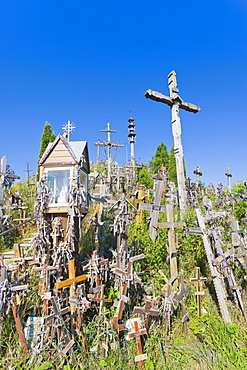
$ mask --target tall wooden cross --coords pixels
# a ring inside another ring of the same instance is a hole
[[[170,92],[170,96],[166,96],[161,93],[154,91],[148,90],[144,93],[145,97],[160,102],[167,104],[171,107],[172,115],[172,131],[174,138],[174,150],[176,162],[177,176],[178,183],[179,201],[180,210],[184,210],[186,207],[186,196],[185,181],[183,159],[183,151],[181,139],[181,128],[179,114],[179,108],[183,109],[187,111],[195,113],[200,111],[200,107],[193,104],[184,102],[178,94],[179,91],[177,87],[176,75],[175,71],[171,71],[171,72],[168,76],[168,84]]]

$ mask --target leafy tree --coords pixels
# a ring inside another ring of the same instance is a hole
[[[161,167],[162,165],[168,169],[169,163],[169,156],[166,145],[162,142],[157,148],[153,158],[151,162],[150,160],[151,170],[152,168],[152,173],[156,174]]]
[[[138,182],[143,185],[148,189],[152,188],[153,184],[153,181],[151,177],[151,173],[147,170],[147,168],[143,166],[139,172],[138,173]]]
[[[56,137],[56,136],[53,132],[50,123],[46,122],[45,123],[43,130],[43,133],[41,139],[40,150],[38,159],[40,160],[47,147],[49,143],[54,141]]]

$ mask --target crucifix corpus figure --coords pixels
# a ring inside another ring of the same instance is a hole
[[[144,94],[145,97],[160,102],[167,104],[171,107],[172,115],[172,132],[174,139],[174,150],[176,162],[177,178],[178,182],[179,204],[180,210],[183,211],[186,207],[186,194],[185,181],[183,159],[183,151],[181,139],[181,128],[179,114],[179,108],[183,109],[187,111],[195,113],[199,112],[201,108],[193,104],[184,102],[178,94],[176,75],[175,71],[171,71],[168,77],[168,85],[170,92],[170,96],[162,95],[164,94],[148,89]]]

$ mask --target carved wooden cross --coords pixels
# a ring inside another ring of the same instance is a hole
[[[168,284],[167,293],[161,292],[159,293],[165,298],[164,303],[164,311],[165,327],[165,331],[168,332],[170,331],[171,327],[171,316],[173,315],[175,303],[177,304],[177,300],[174,304],[173,297],[174,297],[174,293],[172,289],[172,285],[170,284]]]
[[[229,283],[229,286],[233,293],[233,297],[235,302],[239,307],[243,314],[245,315],[245,311],[244,306],[240,292],[241,288],[240,286],[237,286],[235,278],[232,270],[228,264],[227,260],[226,259],[235,251],[231,250],[228,250],[225,254],[223,251],[220,238],[217,232],[215,229],[211,231],[213,236],[216,248],[219,255],[220,256],[211,262],[214,266],[218,263],[220,263],[222,267],[224,274],[227,279]]]
[[[117,267],[113,269],[113,273],[120,276],[122,278],[123,282],[123,283],[119,297],[119,301],[114,301],[114,306],[117,307],[117,311],[114,317],[113,323],[114,327],[117,331],[124,330],[122,326],[119,330],[119,326],[118,321],[122,319],[123,310],[124,308],[124,304],[127,303],[127,291],[129,283],[132,280],[140,282],[139,278],[133,274],[132,273],[132,265],[134,261],[141,259],[145,257],[145,254],[139,254],[141,255],[134,256],[130,258],[129,259],[127,266],[126,271],[121,269]]]
[[[147,334],[146,329],[139,329],[138,321],[136,320],[134,320],[134,332],[129,333],[129,338],[131,338],[135,337],[136,339],[137,348],[138,354],[135,358],[135,362],[139,362],[140,364],[140,368],[143,370],[144,368],[144,360],[148,359],[147,358],[147,354],[143,354],[142,349],[142,345],[140,336],[144,334]]]
[[[202,283],[203,281],[207,281],[207,278],[205,277],[200,277],[200,267],[196,267],[196,278],[191,278],[190,281],[192,282],[196,282],[197,284],[197,292],[195,294],[197,298],[198,314],[200,317],[201,315],[201,296],[206,294],[204,293],[206,292],[202,291]]]
[[[106,267],[108,263],[108,259],[100,259],[98,255],[97,251],[93,251],[93,254],[87,265],[83,267],[83,271],[88,271],[87,275],[90,279],[91,289],[93,286],[95,280],[96,288],[101,286],[102,284],[102,277],[100,273],[100,269],[106,268]],[[101,297],[100,296],[100,289],[97,294],[97,298]]]
[[[151,217],[150,223],[149,226],[150,238],[154,241],[157,235],[157,231],[154,225],[158,222],[159,212],[166,212],[166,206],[160,205],[162,193],[164,188],[165,182],[166,181],[159,178],[157,178],[155,184],[154,202],[151,204],[142,203],[139,205],[139,209],[144,210],[150,211]]]
[[[186,198],[185,181],[183,159],[183,151],[181,139],[181,128],[179,114],[179,108],[191,112],[195,113],[200,111],[200,107],[193,104],[184,102],[178,94],[179,90],[177,88],[176,73],[173,70],[168,76],[168,84],[170,92],[170,96],[166,96],[158,92],[149,89],[144,93],[145,97],[160,102],[167,104],[171,107],[172,115],[172,131],[174,139],[174,150],[176,162],[177,176],[178,181],[179,201],[180,210],[184,210],[186,206]]]
[[[145,302],[145,306],[143,307],[139,307],[135,306],[133,312],[139,314],[145,315],[145,323],[146,329],[148,326],[148,320],[150,316],[159,316],[160,312],[158,309],[151,308],[153,303],[151,299],[146,298]],[[157,298],[161,298],[159,297],[156,298],[157,301]]]
[[[131,203],[137,204],[144,203],[144,195],[145,197],[144,188],[145,188],[144,185],[139,185],[138,188],[137,199],[130,199]],[[142,217],[142,211],[138,206],[137,212],[135,217],[135,221],[137,225],[141,223]]]
[[[185,287],[183,273],[181,273],[179,277],[180,286],[179,293],[173,297],[173,301],[176,302],[180,302],[182,315],[183,334],[186,335],[187,335],[187,329],[188,313],[186,313],[186,306],[185,302],[187,294],[188,294],[191,289],[191,287],[189,286]]]
[[[12,180],[21,178],[15,174],[7,173],[7,158],[6,156],[2,156],[0,163],[0,207],[3,206],[3,196],[4,186],[7,179],[12,179]]]
[[[237,220],[234,219],[236,218],[232,218],[231,222],[232,226],[232,246],[236,248],[238,247],[240,251],[240,253],[235,254],[235,257],[240,263],[245,270],[247,270],[247,255],[246,251],[247,243],[247,238],[245,234],[245,230],[241,229],[239,229],[239,225]]]
[[[177,244],[175,238],[175,233],[174,229],[177,228],[185,227],[186,226],[185,222],[174,222],[173,217],[173,205],[171,201],[167,199],[167,206],[166,204],[167,214],[167,222],[158,223],[154,225],[154,227],[159,228],[168,228],[168,238],[169,250],[170,270],[171,276],[170,283],[173,283],[176,279],[178,275],[177,266],[177,259],[176,255],[177,251]]]
[[[99,307],[99,315],[101,315],[102,311],[103,302],[112,302],[112,299],[109,299],[103,298],[104,294],[104,285],[102,285],[99,287],[94,288],[93,293],[96,293],[100,295],[95,298],[93,297],[88,299],[92,302],[98,302],[100,304]]]

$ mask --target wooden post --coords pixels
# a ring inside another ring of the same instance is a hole
[[[129,259],[126,269],[126,271],[121,269],[117,267],[113,269],[113,273],[117,275],[121,276],[124,282],[122,288],[117,307],[117,311],[116,315],[119,321],[122,317],[122,316],[124,305],[127,301],[127,296],[126,296],[129,283],[133,278],[133,282],[134,281],[138,280],[138,277],[133,274],[132,273],[132,268],[133,262],[141,259],[145,257],[145,254],[139,254],[141,255],[134,256],[130,258]]]
[[[14,318],[18,332],[22,349],[24,354],[24,356],[28,356],[28,350],[25,338],[23,332],[19,316],[17,310],[16,306],[12,305],[12,310]]]
[[[151,218],[149,226],[150,236],[152,240],[156,240],[155,239],[157,235],[157,229],[152,226],[158,222],[159,214],[160,210],[161,212],[161,207],[154,207],[153,208],[151,212]],[[161,200],[162,195],[165,183],[165,180],[158,178],[156,178],[155,181],[155,186],[154,201],[154,205],[158,205],[160,206]]]
[[[196,278],[191,278],[190,281],[192,282],[196,282],[197,284],[197,292],[195,294],[197,298],[198,315],[201,316],[201,296],[206,294],[204,293],[206,292],[202,291],[202,282],[207,280],[208,279],[204,277],[200,277],[200,267],[196,267]]]
[[[128,282],[125,282],[122,288],[122,290],[120,296],[119,303],[117,311],[117,315],[119,321],[120,319],[121,321],[123,312],[124,306],[124,305],[127,301],[127,298],[126,293],[127,295]]]
[[[73,260],[69,260],[68,263],[68,269],[69,279],[74,279],[75,277],[75,261]],[[75,324],[75,318],[74,318],[76,310],[76,309],[77,308],[72,305],[70,305],[71,319],[71,327],[72,337],[74,336]],[[70,287],[70,297],[75,296],[75,289],[74,284],[71,284]]]
[[[19,243],[15,243],[17,244],[14,244],[14,248],[15,258],[19,258],[23,257],[23,254]]]
[[[136,320],[134,320],[134,332],[129,333],[129,338],[135,337],[136,338],[137,350],[138,354],[135,358],[135,362],[139,362],[140,366],[141,369],[144,370],[144,360],[148,359],[147,358],[147,354],[143,354],[142,349],[141,339],[140,336],[144,334],[146,334],[146,329],[139,329],[138,321]]]

